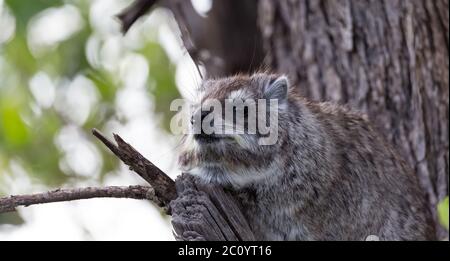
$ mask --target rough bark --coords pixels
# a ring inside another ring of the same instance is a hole
[[[331,100],[341,103],[346,103],[367,113],[372,121],[415,170],[428,194],[431,210],[436,213],[436,204],[448,194],[449,156],[449,91],[449,56],[448,0],[427,1],[421,0],[404,1],[382,0],[367,1],[331,0],[307,1],[303,0],[281,1],[260,0],[259,19],[269,63],[276,71],[287,73],[302,91],[304,95],[314,100]]]
[[[176,240],[191,241],[215,241],[219,240],[226,241],[254,241],[255,238],[242,212],[238,203],[231,194],[225,191],[222,187],[203,184],[195,180],[192,175],[184,174],[177,178],[176,183],[178,195],[177,199],[171,202],[172,216],[172,223],[175,233]]]

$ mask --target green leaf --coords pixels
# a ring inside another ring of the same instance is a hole
[[[116,94],[117,87],[112,78],[112,77],[105,72],[100,70],[91,69],[87,69],[85,73],[85,76],[93,82],[101,95],[102,100],[107,101],[105,102],[111,103],[113,102]]]
[[[26,38],[23,34],[18,34],[5,46],[5,50],[4,55],[6,59],[9,63],[15,70],[16,74],[20,75],[22,78],[26,78],[34,74],[38,67],[37,63],[35,59],[31,53],[28,47]]]
[[[16,212],[11,212],[7,213],[4,213],[0,214],[0,225],[6,224],[9,225],[22,225],[24,222],[23,218]]]
[[[445,199],[438,204],[438,210],[439,220],[442,226],[444,226],[448,231],[449,227],[449,199],[448,195]]]
[[[14,148],[19,147],[28,143],[29,139],[29,133],[28,128],[22,119],[20,113],[20,107],[19,105],[9,102],[3,100],[0,109],[0,134],[3,135],[6,142],[9,146]]]

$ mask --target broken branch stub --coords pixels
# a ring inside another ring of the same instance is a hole
[[[144,157],[130,145],[123,140],[118,134],[114,134],[114,138],[117,144],[117,146],[110,141],[101,133],[97,130],[93,128],[92,134],[96,137],[110,149],[119,159],[150,184],[153,188],[155,192],[156,204],[161,207],[169,211],[168,207],[171,200],[175,199],[177,195],[174,181],[165,173]]]
[[[167,214],[172,215],[172,224],[176,240],[191,241],[207,240],[210,241],[246,241],[255,240],[255,237],[249,226],[247,221],[241,210],[240,206],[232,194],[227,191],[222,187],[203,183],[191,175],[184,173],[174,181],[127,143],[118,135],[114,133],[114,138],[118,145],[114,144],[106,138],[98,131],[94,129],[93,134],[109,148],[114,154],[134,171],[148,182],[154,188],[155,196],[154,202],[165,209]]]

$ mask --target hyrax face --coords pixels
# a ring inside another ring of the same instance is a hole
[[[190,119],[189,129],[183,140],[179,161],[181,168],[186,171],[212,182],[237,184],[244,182],[246,170],[247,172],[268,166],[273,155],[273,149],[279,144],[278,131],[280,115],[284,113],[287,107],[288,82],[287,77],[263,74],[256,74],[252,76],[239,76],[214,80],[208,80],[203,83],[199,91],[198,104],[193,104],[189,115]]]

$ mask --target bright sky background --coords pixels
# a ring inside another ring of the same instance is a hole
[[[90,64],[98,65],[118,73],[125,84],[116,97],[116,109],[128,119],[125,125],[112,121],[105,133],[118,133],[155,164],[173,177],[179,173],[176,166],[176,138],[163,132],[157,125],[153,101],[144,88],[144,84],[147,78],[149,64],[142,56],[131,51],[144,37],[156,37],[164,47],[173,63],[177,64],[176,81],[181,93],[185,95],[190,94],[199,78],[193,63],[182,46],[177,26],[170,13],[162,9],[155,10],[147,19],[141,20],[124,37],[120,34],[118,22],[112,18],[130,2],[121,0],[93,0],[90,8],[89,21],[95,32],[86,44],[85,51]],[[72,202],[47,204],[18,209],[26,224],[19,226],[0,225],[0,240],[173,240],[169,218],[163,216],[156,207],[149,202],[123,199],[93,199]],[[106,149],[91,137],[82,132],[75,126],[67,126],[61,130],[55,141],[67,155],[64,167],[72,168],[79,174],[88,177],[84,183],[73,184],[74,187],[91,186],[146,184],[138,176],[122,166],[120,171],[108,175],[104,184],[99,184],[94,181],[99,173],[99,150]],[[91,108],[97,101],[96,93],[90,82],[80,75],[68,83],[68,93],[58,93],[55,83],[44,73],[38,73],[30,80],[29,87],[39,106],[43,108],[54,105],[62,111],[69,111],[73,122],[84,122]],[[39,55],[77,32],[84,25],[78,9],[72,5],[68,4],[57,8],[50,8],[35,15],[28,29],[28,44],[34,55]],[[49,188],[37,186],[18,164],[13,170],[7,181],[10,194],[25,194],[44,191]],[[14,33],[14,19],[4,7],[3,0],[0,0],[0,28],[10,28],[6,30],[0,30],[0,44],[9,40]],[[205,14],[211,6],[211,0],[192,0],[199,13]],[[146,34],[150,28],[157,27],[157,35]],[[85,162],[72,167],[71,162]]]

